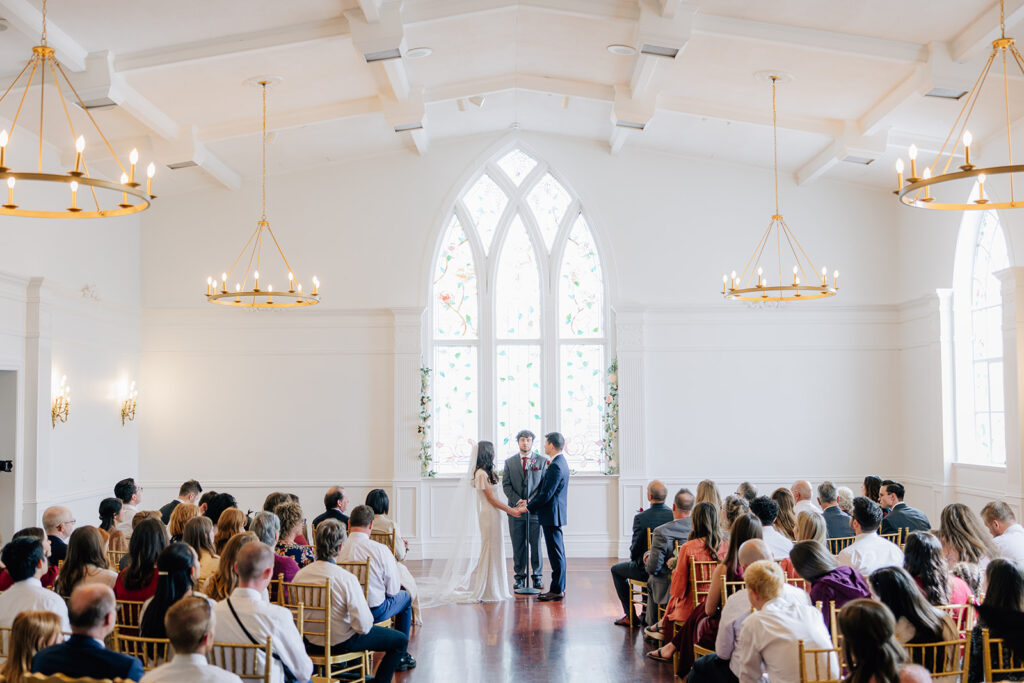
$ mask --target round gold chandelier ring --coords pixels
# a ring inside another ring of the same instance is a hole
[[[728,289],[724,296],[730,300],[755,302],[762,301],[794,301],[820,299],[834,296],[838,293],[836,287],[824,286],[787,285],[783,286],[757,287],[746,288]],[[783,295],[790,292],[794,294]]]
[[[983,168],[977,167],[969,170],[943,174],[928,178],[922,178],[906,184],[898,193],[898,197],[901,203],[907,206],[936,210],[982,210],[1020,208],[1024,207],[1024,201],[1003,202],[963,203],[953,203],[933,201],[925,201],[919,197],[909,195],[918,193],[928,188],[948,182],[975,177],[983,174],[987,177],[1015,173],[1024,173],[1024,163],[1004,166]]]
[[[142,201],[138,204],[121,205],[115,209],[50,211],[18,208],[8,208],[0,207],[0,215],[48,218],[91,218],[120,216],[133,214],[146,210],[150,205],[150,197],[140,185],[122,184],[96,178],[63,174],[31,173],[8,171],[0,173],[0,186],[9,178],[13,178],[17,181],[46,182],[67,185],[76,181],[80,186],[89,186],[117,192],[135,197]]]
[[[221,291],[207,295],[208,302],[220,305],[250,308],[286,308],[312,306],[320,303],[319,297],[305,293],[282,291],[271,291],[261,290],[257,291],[249,290],[250,291],[225,292]],[[265,300],[260,302],[254,301],[257,297]]]

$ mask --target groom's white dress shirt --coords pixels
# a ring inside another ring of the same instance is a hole
[[[348,562],[360,562],[370,558],[367,601],[371,609],[380,605],[387,598],[398,594],[401,589],[399,570],[393,552],[384,545],[370,539],[370,535],[362,532],[352,532],[345,542],[339,556],[339,561]]]

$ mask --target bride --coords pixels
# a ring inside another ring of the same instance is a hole
[[[444,528],[452,534],[452,544],[446,558],[433,560],[430,575],[420,582],[420,608],[450,603],[499,601],[513,597],[509,591],[503,533],[502,512],[519,518],[520,511],[501,502],[496,492],[498,480],[494,467],[495,453],[493,443],[481,440],[474,447],[469,463],[469,471],[460,481],[446,508]]]

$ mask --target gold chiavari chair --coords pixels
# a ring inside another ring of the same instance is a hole
[[[714,653],[716,651],[702,647],[696,644],[693,645],[694,659],[696,660],[702,656]]]
[[[370,563],[369,558],[363,561],[353,562],[338,562],[337,565],[354,574],[363,589],[364,597],[368,598],[368,589],[369,569]],[[384,621],[375,623],[375,625],[385,627],[390,627],[392,621],[390,618]]]
[[[809,590],[808,582],[804,579],[798,576],[799,577],[787,577],[786,582],[802,590]]]
[[[972,631],[974,624],[974,611],[970,605],[951,605],[940,605],[937,607],[949,616],[955,625],[961,638],[965,637]]]
[[[741,580],[735,581],[731,581],[727,580],[727,575],[723,573],[722,578],[721,605],[724,606],[729,596],[745,588],[745,581]]]
[[[113,650],[117,652],[138,658],[142,664],[144,670],[148,672],[157,667],[170,661],[173,657],[173,650],[168,639],[149,638],[121,635],[115,633],[113,637]]]
[[[896,545],[901,548],[903,547],[902,541],[902,537],[903,529],[897,529],[897,531],[892,533],[885,534],[879,533],[878,535],[883,538],[890,541]]]
[[[141,612],[144,602],[140,601],[127,601],[117,600],[117,620],[114,631],[115,636],[122,635],[137,636],[141,618]]]
[[[271,683],[272,677],[272,637],[268,636],[265,644],[233,643],[224,643],[214,642],[206,656],[210,664],[234,673],[243,680],[256,680],[265,683]]]
[[[128,550],[108,550],[106,551],[108,563],[113,571],[119,571],[120,562],[124,556],[128,554]]]
[[[331,681],[335,675],[356,675],[356,680],[365,680],[369,660],[368,653],[361,651],[342,654],[331,654],[332,591],[328,580],[322,584],[289,583],[287,592],[282,592],[286,597],[279,603],[291,611],[303,623],[299,630],[307,639],[311,635],[322,636],[325,644],[323,655],[310,655],[314,665],[323,668],[325,680]]]
[[[999,677],[1003,674],[1018,673],[1024,672],[1024,658],[1017,657],[1006,647],[1003,638],[991,638],[989,629],[982,628],[983,680],[988,681],[1003,680]]]
[[[852,544],[856,540],[856,536],[851,536],[849,537],[840,537],[827,539],[827,542],[829,550],[833,555],[837,555],[844,549]]]
[[[11,632],[11,627],[0,627],[0,659],[7,659]]]
[[[720,563],[716,560],[712,561],[697,561],[692,555],[689,559],[690,563],[689,575],[692,601],[695,607],[699,605],[707,596],[709,592],[711,584],[713,571]]]
[[[806,648],[803,640],[798,640],[798,648],[800,683],[841,683],[842,660],[840,650],[835,648],[814,649]]]
[[[393,528],[392,530],[387,532],[371,530],[370,539],[387,546],[393,555],[395,552],[395,538],[396,534]]]
[[[955,679],[959,678],[962,683],[967,683],[970,655],[970,639],[970,637],[932,643],[910,644],[903,645],[910,661],[923,666],[929,670],[932,680],[937,680],[950,678]]]
[[[647,580],[627,579],[628,592],[629,596],[629,607],[628,616],[630,628],[634,626],[636,620],[635,607],[639,605],[642,614],[646,607],[648,588]],[[647,548],[650,550],[652,538],[652,531],[649,527],[647,530]]]

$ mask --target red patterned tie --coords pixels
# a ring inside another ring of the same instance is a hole
[[[523,472],[526,473],[527,469],[527,464],[528,456],[524,456],[522,457],[523,467]]]

